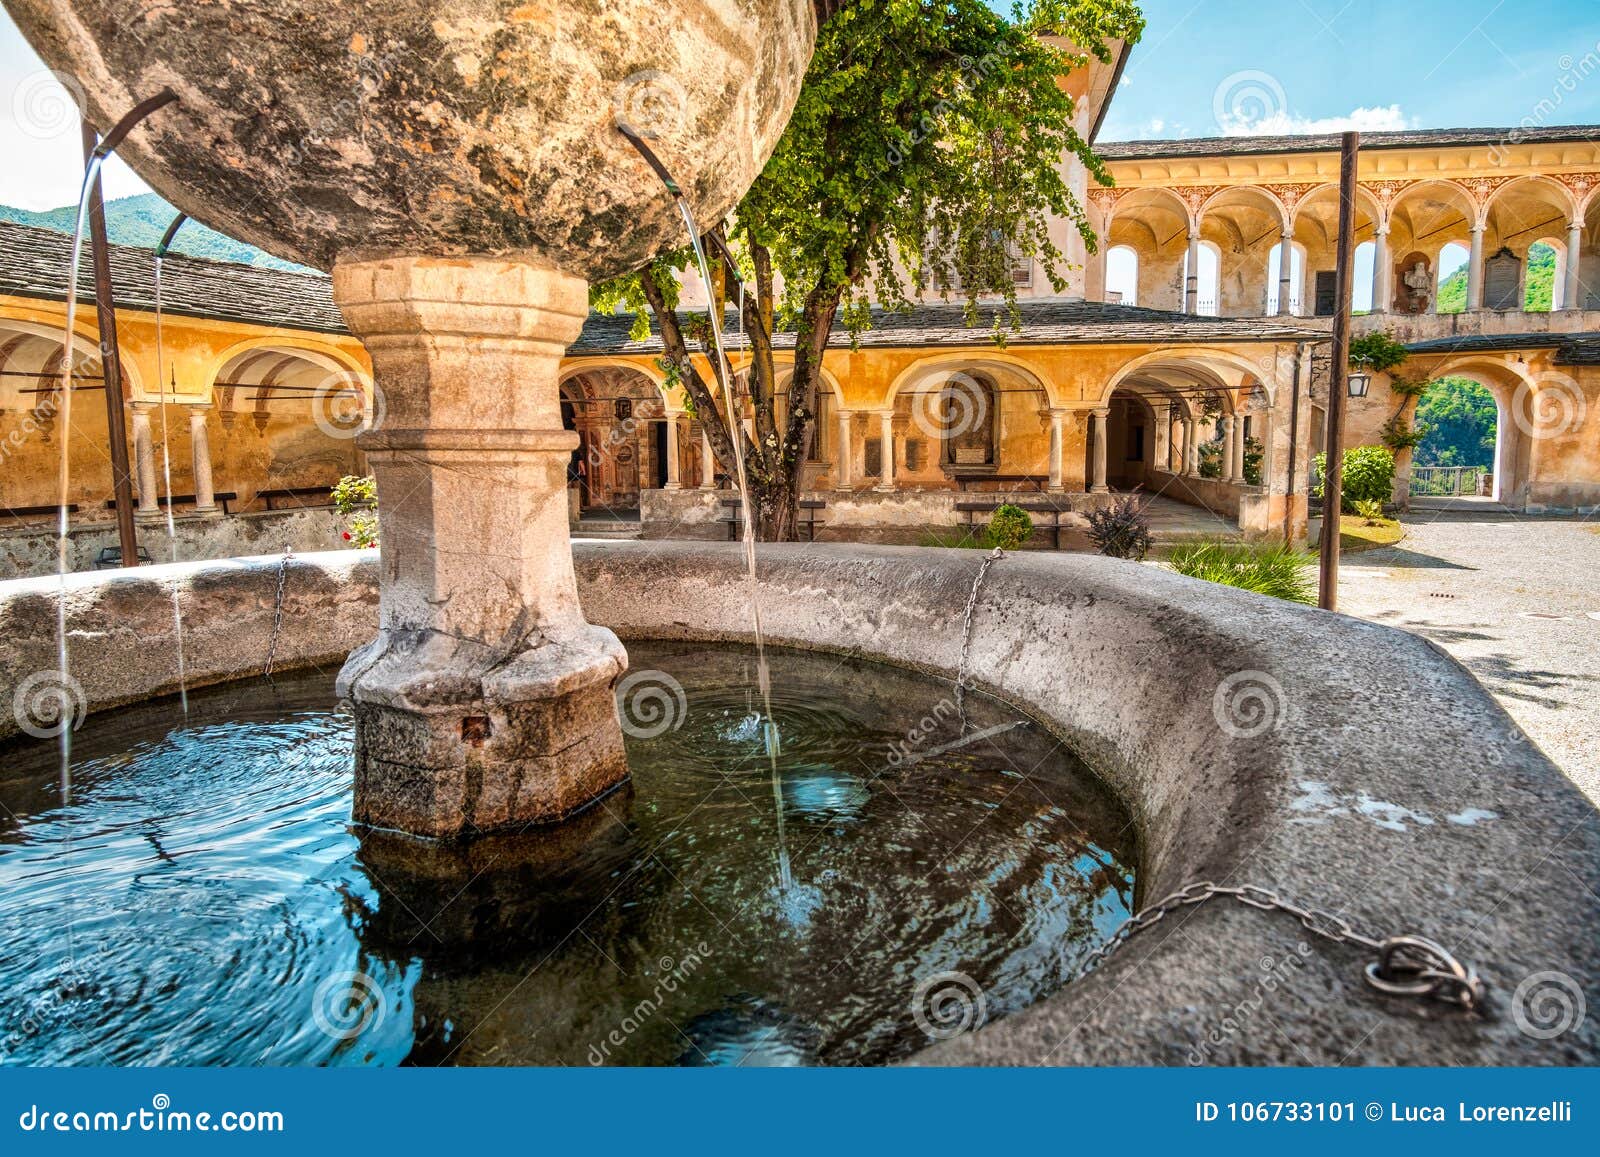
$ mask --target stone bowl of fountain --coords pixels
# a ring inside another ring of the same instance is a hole
[[[514,255],[591,281],[637,267],[680,236],[681,224],[658,182],[613,127],[619,117],[653,134],[695,208],[712,221],[728,211],[753,181],[784,129],[809,61],[816,20],[811,0],[607,0],[589,3],[513,0],[388,0],[384,3],[264,0],[245,5],[175,4],[149,0],[4,0],[44,61],[73,80],[92,124],[105,131],[134,104],[169,88],[179,100],[146,122],[117,150],[153,188],[199,221],[286,258],[324,269],[372,254]]]

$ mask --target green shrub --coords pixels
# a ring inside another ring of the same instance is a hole
[[[1114,499],[1109,507],[1093,510],[1088,514],[1089,528],[1087,535],[1101,553],[1111,557],[1142,561],[1146,555],[1151,543],[1149,524],[1145,512],[1145,505],[1135,493]]]
[[[1188,544],[1175,548],[1168,562],[1177,573],[1298,603],[1313,604],[1316,600],[1315,580],[1308,568],[1314,560],[1312,555],[1280,545],[1270,546],[1212,542]]]
[[[992,546],[1005,550],[1017,550],[1026,544],[1032,535],[1033,527],[1031,518],[1024,510],[1008,502],[998,507],[993,514],[987,526],[986,536]]]
[[[1342,495],[1341,510],[1345,513],[1355,513],[1355,503],[1365,501],[1388,502],[1392,496],[1396,465],[1393,451],[1381,446],[1359,446],[1346,449],[1343,455]],[[1320,452],[1316,457],[1316,466],[1319,476],[1326,478],[1326,454]],[[1323,498],[1324,483],[1318,482],[1316,497]]]
[[[1200,443],[1198,449],[1199,471],[1201,478],[1216,479],[1222,477],[1222,459],[1223,443],[1217,440],[1208,440]]]
[[[331,491],[331,496],[339,513],[347,519],[349,528],[342,534],[345,540],[362,549],[378,545],[377,494],[374,476],[346,476],[342,477]]]
[[[1359,500],[1353,503],[1353,513],[1364,520],[1369,525],[1376,525],[1382,522],[1384,515],[1383,503],[1373,500]]]

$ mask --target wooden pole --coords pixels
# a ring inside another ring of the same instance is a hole
[[[1327,414],[1326,455],[1319,575],[1319,607],[1336,611],[1339,564],[1342,479],[1343,426],[1347,386],[1353,284],[1357,169],[1360,137],[1357,132],[1345,132],[1342,137],[1339,221],[1337,240],[1336,297],[1332,336],[1332,351]]]
[[[88,219],[104,389],[121,562],[124,567],[138,565],[137,533],[135,528],[132,488],[115,311],[101,180],[97,175],[89,192]],[[86,163],[99,142],[98,134],[86,121],[82,126],[83,149]],[[64,431],[61,437],[70,438],[70,431]]]

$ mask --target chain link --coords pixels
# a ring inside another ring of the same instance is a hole
[[[275,659],[275,652],[281,629],[284,609],[284,599],[288,564],[292,557],[292,548],[286,547],[279,564],[276,593],[274,619],[263,675],[268,678],[272,675]]]
[[[1417,935],[1399,935],[1380,940],[1359,933],[1341,916],[1295,904],[1272,891],[1255,885],[1223,886],[1207,881],[1194,882],[1134,915],[1082,961],[1072,979],[1080,980],[1134,935],[1160,922],[1171,913],[1219,897],[1229,897],[1258,910],[1285,912],[1296,917],[1305,929],[1324,940],[1358,946],[1378,955],[1363,971],[1368,984],[1378,991],[1391,995],[1438,998],[1470,1012],[1481,1011],[1487,998],[1487,984],[1472,965],[1461,961],[1436,941]]]

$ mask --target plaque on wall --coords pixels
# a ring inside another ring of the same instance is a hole
[[[1500,311],[1520,310],[1522,286],[1522,262],[1508,247],[1502,247],[1498,252],[1484,262],[1484,277],[1483,304],[1485,308]]]

